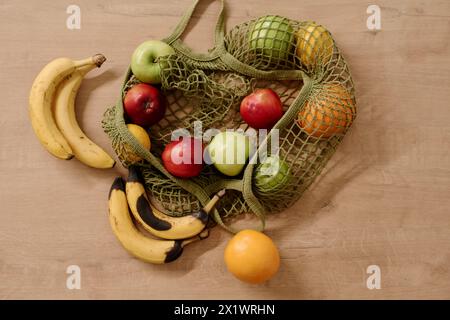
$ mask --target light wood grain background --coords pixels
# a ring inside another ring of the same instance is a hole
[[[281,299],[337,299],[450,298],[450,2],[446,0],[344,1],[321,0],[283,1],[254,0],[248,1],[227,0],[227,28],[257,16],[271,13],[298,19],[319,21],[331,30],[350,65],[356,85],[359,113],[357,120],[324,173],[293,208],[269,219],[267,232],[280,247],[282,262],[279,274],[267,284],[256,286],[241,283],[226,272],[222,256],[229,234],[216,227],[208,240],[189,246],[179,261],[163,266],[148,265],[129,256],[118,243],[110,229],[107,218],[107,193],[114,176],[123,170],[98,171],[84,166],[75,160],[66,162],[53,158],[42,148],[33,134],[27,115],[28,92],[35,75],[51,59],[61,56],[78,58],[101,52],[108,57],[107,63],[84,82],[78,100],[78,116],[86,132],[110,151],[109,142],[99,125],[104,109],[116,100],[123,76],[134,48],[145,39],[167,36],[191,1],[187,0],[165,1],[160,0],[62,1],[0,1],[0,87],[2,100],[0,109],[0,298],[113,299],[226,299],[230,298]],[[196,12],[186,42],[198,51],[205,51],[212,45],[212,32],[219,6],[215,1],[204,1]],[[382,30],[376,33],[366,30],[367,8],[368,4],[378,4],[382,11]],[[66,7],[73,2],[82,8],[81,30],[70,31],[66,27]],[[67,290],[65,269],[71,264],[80,265],[82,274],[82,290]],[[381,290],[368,290],[366,268],[373,264],[380,266],[382,274]]]

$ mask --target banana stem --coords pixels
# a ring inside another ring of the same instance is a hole
[[[102,54],[97,54],[92,57],[92,61],[98,66],[96,67],[101,67],[102,64],[106,61],[106,57]]]
[[[96,68],[96,65],[92,64],[88,65],[86,65],[82,67],[77,68],[76,72],[80,73],[82,76],[83,77],[87,75],[90,71]]]
[[[189,244],[197,241],[202,240],[208,237],[209,235],[209,231],[210,230],[206,229],[199,234],[198,235],[188,239],[183,240],[181,243],[181,247],[184,247]]]
[[[91,57],[84,59],[75,61],[75,66],[78,68],[82,67],[87,65],[94,64],[98,67],[99,67],[106,61],[106,57],[104,55],[100,54],[96,54]]]
[[[214,208],[217,203],[225,194],[226,190],[224,189],[215,194],[214,196],[206,205],[202,210],[207,214]],[[209,231],[208,229],[204,229],[203,231],[196,236],[188,239],[183,240],[181,243],[181,247],[183,247],[193,242],[207,238],[209,235]]]
[[[204,206],[203,211],[209,214],[212,209],[214,208],[217,203],[225,194],[226,190],[224,189],[220,191]]]

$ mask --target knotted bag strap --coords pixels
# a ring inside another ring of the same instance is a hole
[[[194,0],[193,3],[183,15],[178,24],[173,31],[171,35],[164,39],[165,42],[173,46],[177,47],[181,42],[180,38],[186,29],[198,4],[199,4],[200,0]],[[221,6],[215,29],[214,49],[210,50],[211,56],[217,56],[218,54],[215,55],[214,52],[222,49],[224,45],[225,27],[225,7],[224,0],[221,0]]]

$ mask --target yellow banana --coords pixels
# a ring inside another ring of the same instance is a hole
[[[205,227],[208,220],[208,216],[209,212],[220,198],[223,193],[217,195],[201,210],[182,217],[172,217],[163,213],[153,206],[148,199],[144,186],[140,178],[136,167],[130,165],[129,170],[129,175],[126,184],[126,194],[129,206],[134,217],[146,230],[155,236],[165,239],[184,239],[199,234]]]
[[[140,233],[134,224],[129,211],[125,191],[125,186],[121,177],[117,177],[114,181],[111,187],[109,195],[109,220],[114,233],[122,245],[129,253],[142,260],[150,263],[161,264],[170,262],[178,258],[182,253],[184,246],[197,240],[202,240],[208,236],[208,230],[205,230],[196,237],[184,240],[158,240],[147,237]]]
[[[75,102],[77,94],[85,75],[96,67],[99,67],[104,60],[97,64],[93,63],[76,69],[73,73],[67,76],[60,84],[57,89],[54,102],[54,114],[56,123],[72,149],[74,156],[83,163],[94,168],[110,168],[114,166],[115,162],[103,149],[90,140],[80,128],[76,118],[75,107]]]
[[[57,86],[65,77],[74,72],[76,68],[95,63],[102,63],[104,58],[102,55],[95,55],[82,60],[74,61],[67,58],[59,58],[52,61],[43,68],[34,81],[31,90],[29,98],[29,114],[34,132],[43,146],[54,156],[63,159],[71,159],[73,155],[72,149],[58,128],[54,120],[52,112],[52,105]]]

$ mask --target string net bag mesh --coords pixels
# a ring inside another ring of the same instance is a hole
[[[115,105],[107,109],[102,123],[122,164],[126,167],[133,164],[140,168],[149,194],[170,216],[182,216],[199,209],[219,190],[227,189],[226,195],[219,203],[213,213],[214,220],[228,230],[234,231],[226,222],[230,218],[246,213],[254,213],[261,221],[260,229],[264,228],[264,218],[266,214],[279,212],[294,204],[320,173],[334,152],[356,117],[356,105],[353,82],[347,65],[330,32],[319,24],[309,21],[298,21],[274,15],[263,16],[236,26],[225,35],[223,4],[215,32],[215,47],[206,54],[195,53],[181,42],[180,36],[186,27],[198,1],[183,16],[172,35],[163,40],[174,48],[175,54],[158,58],[161,69],[161,89],[168,100],[165,118],[147,130],[152,140],[151,152],[143,148],[127,129],[123,106],[123,97],[130,88],[139,82],[129,69],[125,77],[120,98]],[[240,129],[244,131],[250,129],[241,117],[239,111],[241,100],[257,88],[271,88],[279,95],[283,105],[284,115],[260,142],[241,175],[230,178],[221,174],[212,166],[205,166],[200,176],[190,179],[182,179],[172,176],[164,167],[160,159],[165,145],[171,141],[172,131],[182,128],[194,133],[194,123],[201,121],[203,133],[208,129]],[[276,139],[279,147],[274,151],[270,147]],[[136,156],[143,160],[136,163]]]

